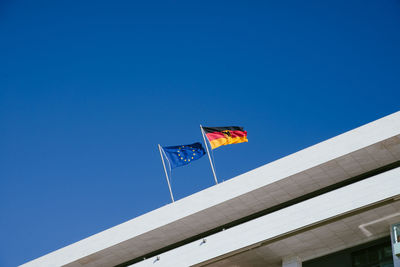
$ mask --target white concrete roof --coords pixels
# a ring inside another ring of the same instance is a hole
[[[22,265],[26,267],[41,266],[75,266],[79,267],[102,266],[113,266],[153,251],[245,216],[338,182],[388,164],[400,160],[400,111],[383,118],[335,137],[263,166],[175,202],[104,231]]]

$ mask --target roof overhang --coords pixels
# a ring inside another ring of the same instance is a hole
[[[390,225],[400,220],[400,203],[399,199],[400,167],[296,204],[247,222],[207,237],[205,241],[198,240],[166,252],[159,255],[160,259],[160,266],[166,267],[187,266],[269,266],[281,262],[282,258],[293,256],[299,256],[303,261],[355,245],[359,243],[390,235]],[[152,266],[154,257],[137,263],[131,266],[139,267]]]

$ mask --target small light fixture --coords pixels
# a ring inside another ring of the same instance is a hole
[[[160,256],[158,256],[154,259],[153,264],[160,260]]]

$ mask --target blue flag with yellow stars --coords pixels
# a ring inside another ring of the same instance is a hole
[[[197,142],[192,144],[187,145],[173,146],[163,147],[163,149],[166,155],[170,165],[171,169],[189,164],[189,163],[202,157],[205,153],[205,151],[201,143]]]

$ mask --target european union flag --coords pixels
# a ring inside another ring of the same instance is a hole
[[[197,143],[187,145],[163,147],[163,149],[166,155],[171,167],[171,169],[189,164],[189,163],[202,157],[205,153],[205,151],[201,143],[197,142]]]

